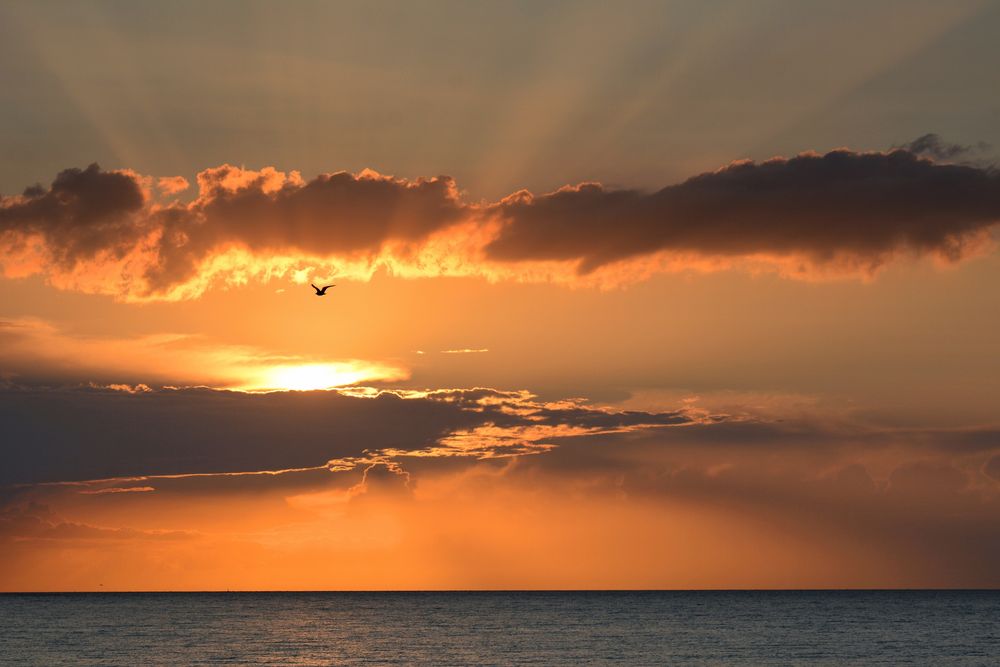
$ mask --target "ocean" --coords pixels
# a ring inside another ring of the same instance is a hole
[[[858,591],[746,592],[372,592],[0,594],[0,665],[186,665],[219,664],[312,665],[421,664],[434,665],[935,665],[1000,665],[1000,591]]]

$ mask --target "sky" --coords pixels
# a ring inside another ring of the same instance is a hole
[[[172,3],[80,2],[0,3],[0,499],[0,590],[640,589],[1000,587],[1000,251],[999,3],[872,2]],[[310,285],[336,285],[319,299]]]

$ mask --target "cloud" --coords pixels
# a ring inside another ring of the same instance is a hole
[[[1000,452],[990,458],[983,466],[983,473],[996,482],[1000,483]]]
[[[362,480],[359,484],[358,490],[366,493],[377,494],[383,497],[387,494],[407,497],[412,496],[411,475],[394,462],[375,462],[364,469]]]
[[[429,391],[425,392],[365,390],[344,391],[249,393],[203,389],[165,389],[133,393],[95,388],[72,389],[0,389],[0,428],[5,434],[5,463],[0,473],[0,485],[66,482],[133,477],[144,485],[157,476],[311,471],[321,468],[348,470],[388,462],[396,452],[415,456],[484,458],[546,450],[545,441],[558,436],[688,424],[696,419],[679,410],[661,413],[619,412],[575,402],[552,404],[540,402],[525,392],[503,392],[487,389]]]
[[[3,276],[18,277],[41,273],[56,287],[109,294],[128,300],[195,298],[214,284],[238,285],[248,281],[315,274],[367,279],[380,267],[401,276],[478,275],[493,280],[550,280],[602,285],[640,279],[664,270],[711,270],[743,265],[779,271],[788,276],[869,275],[899,255],[930,256],[953,263],[983,250],[1000,215],[1000,174],[991,168],[939,162],[963,154],[967,147],[948,146],[929,134],[904,147],[886,152],[833,151],[823,155],[812,153],[761,162],[740,161],[651,193],[584,183],[537,196],[524,190],[496,202],[465,203],[450,176],[408,180],[371,172],[322,174],[310,180],[269,167],[253,170],[224,165],[198,173],[198,195],[192,202],[160,204],[148,194],[153,181],[127,170],[103,171],[98,166],[62,171],[48,188],[33,186],[20,195],[0,198],[0,248],[4,252]],[[165,197],[181,191],[187,182],[179,176],[156,180],[156,191]]]
[[[288,175],[270,168],[256,172],[225,165],[198,174],[200,196],[191,206],[166,209],[158,215],[163,228],[157,244],[158,264],[149,268],[145,276],[153,292],[193,279],[204,259],[233,243],[253,254],[278,254],[321,257],[379,254],[387,244],[419,242],[437,230],[455,223],[463,213],[453,181],[447,177],[406,181],[367,171],[354,175],[343,172],[321,175],[306,183],[295,171]]]
[[[127,528],[107,528],[70,521],[59,516],[46,505],[32,502],[0,506],[0,540],[15,538],[21,539],[66,540],[133,540],[137,539],[150,540],[181,540],[193,537],[191,533],[183,531],[146,531]]]
[[[158,192],[164,196],[169,196],[177,194],[186,190],[190,187],[190,183],[183,176],[173,176],[169,177],[161,177],[156,180],[156,187]]]
[[[268,276],[300,269],[301,260],[335,257],[357,261],[363,268],[392,246],[398,252],[459,221],[467,210],[460,204],[453,180],[447,177],[414,180],[396,179],[367,170],[355,175],[344,172],[323,174],[307,182],[296,172],[286,173],[267,167],[256,172],[227,165],[204,170],[198,176],[199,197],[189,203],[156,204],[146,195],[145,178],[128,171],[103,171],[95,163],[86,168],[62,171],[49,188],[30,187],[21,195],[0,198],[0,244],[6,256],[2,268],[9,278],[44,272],[55,286],[136,299],[147,297],[173,299],[199,295],[216,276],[228,282],[245,280],[247,275]],[[156,186],[160,194],[174,194],[187,185],[182,177],[159,179]]]
[[[95,489],[87,489],[80,492],[89,495],[98,495],[112,493],[135,493],[152,492],[156,490],[155,487],[147,486],[133,486],[129,487],[103,487]]]
[[[485,388],[394,391],[358,389],[261,395],[203,390],[129,392],[104,390],[5,392],[0,398],[0,426],[5,434],[0,533],[12,539],[0,555],[0,588],[59,586],[62,564],[83,558],[106,563],[76,587],[111,581],[128,588],[220,587],[220,571],[236,585],[257,588],[358,588],[804,586],[994,586],[1000,547],[993,528],[1000,519],[1000,485],[995,475],[1000,454],[994,429],[948,431],[877,428],[811,416],[783,422],[672,411],[621,411],[573,401],[542,402],[527,392]],[[185,551],[187,542],[156,537],[177,532],[199,536],[197,551]],[[149,566],[149,559],[185,565],[165,573]]]
[[[916,155],[924,155],[937,160],[951,160],[972,154],[980,153],[989,149],[989,145],[984,142],[980,142],[974,146],[948,143],[942,140],[940,136],[934,133],[928,133],[900,147]]]
[[[140,176],[128,171],[102,171],[95,163],[84,169],[68,169],[59,173],[48,189],[38,185],[26,188],[22,195],[0,198],[0,240],[8,257],[3,263],[7,274],[32,273],[42,270],[70,273],[84,260],[107,264],[121,263],[133,254],[150,232],[145,217],[146,200]]]
[[[954,261],[966,256],[1000,218],[1000,174],[967,166],[939,164],[900,149],[887,153],[858,153],[839,149],[823,155],[805,154],[789,159],[777,158],[761,163],[742,161],[650,194],[629,190],[609,190],[598,184],[585,184],[537,197],[526,194],[510,197],[495,208],[505,223],[498,237],[486,247],[487,256],[498,261],[553,260],[575,262],[582,274],[621,260],[662,252],[721,258],[773,257],[793,260],[815,269],[873,270],[899,254],[933,255]]]

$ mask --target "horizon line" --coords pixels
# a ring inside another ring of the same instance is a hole
[[[325,593],[330,594],[411,594],[522,593],[794,593],[881,592],[987,592],[1000,593],[1000,586],[994,587],[868,587],[806,588],[596,588],[592,589],[552,588],[523,589],[234,589],[148,590],[112,590],[90,589],[83,590],[13,591],[0,591],[0,595],[78,595],[101,594],[311,594]]]

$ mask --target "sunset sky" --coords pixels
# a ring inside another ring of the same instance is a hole
[[[0,2],[0,590],[453,589],[1000,587],[1000,149],[1000,2],[828,2],[264,3]],[[337,286],[318,299],[309,284]]]

